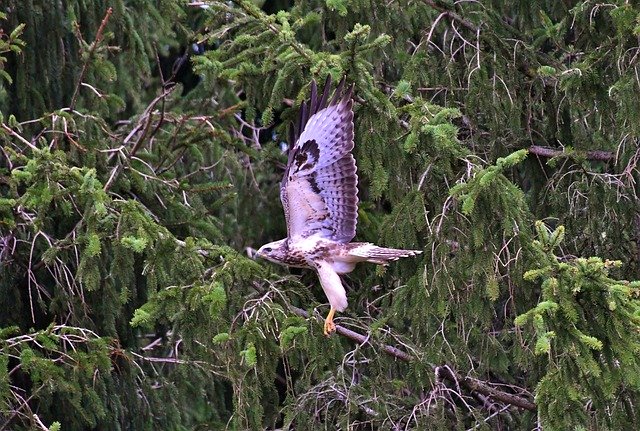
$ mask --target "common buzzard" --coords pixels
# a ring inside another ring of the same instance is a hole
[[[347,307],[347,297],[339,275],[351,272],[358,262],[370,262],[384,265],[401,257],[415,256],[422,251],[396,249],[379,247],[371,243],[349,242],[355,237],[358,208],[356,162],[351,152],[354,146],[354,131],[352,101],[353,85],[344,91],[344,78],[340,83],[329,101],[331,83],[328,77],[322,95],[318,94],[316,83],[312,81],[310,100],[302,104],[297,123],[289,128],[289,144],[295,143],[289,152],[287,165],[281,185],[280,196],[284,208],[288,233],[287,238],[266,244],[259,249],[256,255],[282,265],[314,269],[318,274],[323,290],[329,301],[331,307],[324,324],[324,334],[328,335],[336,330],[333,318],[337,310],[341,312]]]

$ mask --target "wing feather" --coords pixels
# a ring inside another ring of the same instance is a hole
[[[314,234],[340,242],[350,242],[355,235],[358,208],[356,163],[351,153],[354,145],[353,138],[354,133],[352,103],[352,87],[344,92],[344,78],[339,85],[329,103],[330,79],[326,81],[322,96],[318,96],[315,81],[311,85],[311,92],[309,102],[303,104],[296,126],[290,136],[295,140],[295,144],[290,151],[286,170],[281,186],[281,198],[285,211],[289,237],[300,236],[307,237]]]

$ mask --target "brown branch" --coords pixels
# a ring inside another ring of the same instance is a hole
[[[458,375],[448,366],[433,366],[434,373],[468,389],[473,392],[476,392],[502,402],[521,408],[532,411],[537,411],[536,404],[523,397],[513,394],[501,391],[480,380],[469,377],[463,377]],[[360,344],[367,344],[369,337],[351,330],[340,325],[336,325],[336,333]],[[410,354],[394,346],[383,344],[381,349],[387,354],[405,362],[411,362],[415,359]],[[295,306],[289,305],[290,310],[297,315],[307,319],[310,317],[309,313],[305,310]],[[186,246],[186,242],[176,239],[176,243],[182,247]],[[198,250],[199,254],[206,257],[209,251],[203,250]],[[315,315],[316,320],[322,323],[322,317]],[[256,290],[261,291],[255,285]]]
[[[437,10],[452,20],[460,24],[464,27],[473,32],[477,32],[478,28],[473,24],[456,13],[445,8],[445,7],[438,5],[435,1],[429,0],[422,0],[422,2]]]
[[[88,68],[89,63],[92,58],[95,51],[99,43],[103,37],[103,32],[110,17],[113,12],[113,10],[110,6],[107,10],[105,15],[96,34],[94,41],[90,48],[89,53],[80,73],[69,107],[70,111],[73,111],[79,92],[80,87],[85,76]]]
[[[537,409],[536,404],[520,396],[498,390],[479,380],[469,377],[462,378],[454,373],[449,367],[438,367],[442,377],[446,377],[450,380],[457,382],[468,389],[493,398],[506,403],[532,411],[536,411]]]
[[[603,161],[609,161],[615,158],[612,152],[601,150],[594,150],[583,152],[574,150],[570,151],[559,150],[547,147],[533,145],[529,147],[529,153],[534,154],[538,156],[551,158],[554,157],[583,157],[588,160]]]
[[[33,150],[37,150],[38,148],[23,137],[8,126],[2,122],[1,127],[12,136],[16,137],[19,140]]]
[[[479,28],[480,28],[453,11],[449,10],[447,5],[438,4],[438,2],[433,0],[420,0],[425,4],[440,12],[453,21],[458,23],[467,29],[479,35],[480,37]],[[531,51],[536,61],[542,65],[551,65],[558,69],[562,68],[562,65],[554,58],[548,54],[540,51],[535,52]],[[518,39],[522,37],[522,32],[508,23],[506,19],[502,18],[503,19],[498,18],[502,27],[510,32],[514,39]],[[519,64],[523,71],[529,71],[529,65],[524,62],[520,61]],[[497,41],[504,46],[507,46],[503,38],[498,38]],[[495,40],[486,40],[489,44],[493,45]],[[524,72],[529,76],[534,78],[538,76]],[[486,39],[483,33],[483,39]]]
[[[149,104],[139,119],[136,125],[123,141],[122,150],[134,136],[134,135],[141,131],[140,135],[125,158],[127,160],[131,160],[136,154],[142,146],[150,130],[153,120],[153,111],[155,107],[159,102],[164,100],[168,95],[176,89],[176,86],[166,89]],[[124,167],[125,160],[116,160],[116,164],[111,171],[108,179],[103,188],[105,192],[109,191],[122,171]],[[117,156],[119,152],[114,152],[108,159],[108,161]],[[157,132],[158,127],[155,127],[151,136]],[[164,108],[161,114],[161,118],[164,118]]]
[[[361,344],[367,343],[367,337],[361,334],[336,324],[336,331],[337,333]],[[406,362],[410,362],[413,358],[407,353],[395,347],[388,345],[383,345],[383,350],[388,354]],[[291,307],[294,313],[306,318],[310,317],[305,310],[292,306]],[[320,321],[323,320],[318,317],[316,318]]]
[[[442,367],[434,367],[435,372],[453,382],[462,385],[472,392],[476,392],[511,405],[532,411],[537,411],[536,404],[520,396],[498,390],[479,380],[469,377],[463,377],[459,376],[447,365]],[[358,343],[363,344],[367,342],[368,337],[339,325],[335,325],[337,333]],[[415,359],[409,354],[395,347],[388,345],[383,345],[382,350],[386,353],[405,362],[410,362]],[[305,318],[309,318],[309,313],[302,309],[291,305],[290,308],[295,314]],[[316,320],[323,321],[320,317],[316,316]]]

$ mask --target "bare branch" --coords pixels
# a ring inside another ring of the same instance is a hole
[[[551,158],[554,157],[566,157],[577,156],[584,157],[588,160],[603,161],[609,161],[614,159],[614,155],[612,152],[601,150],[594,150],[583,152],[576,151],[568,152],[547,147],[533,145],[528,148],[530,153],[538,156]]]
[[[105,15],[97,32],[93,43],[90,48],[89,54],[86,60],[83,65],[82,69],[78,78],[76,86],[69,107],[70,110],[73,110],[75,106],[79,92],[80,87],[85,76],[88,68],[89,63],[92,58],[95,51],[99,43],[103,37],[103,32],[110,17],[113,12],[113,10],[110,6],[107,10]]]
[[[31,143],[4,123],[1,124],[1,125],[3,129],[9,133],[10,135],[15,137],[23,143],[33,150],[37,150],[37,147]]]
[[[469,21],[463,18],[455,12],[448,10],[442,6],[438,5],[435,1],[429,0],[422,0],[422,2],[426,4],[439,11],[450,19],[458,23],[467,29],[473,32],[477,32],[478,28]]]
[[[440,367],[434,367],[434,372],[441,376],[455,383],[462,385],[472,392],[476,392],[514,406],[536,412],[537,408],[534,403],[520,396],[495,389],[488,384],[480,380],[469,377],[458,376],[449,366],[444,366]],[[368,337],[339,325],[336,325],[336,333],[361,344],[367,342]],[[383,345],[382,350],[386,353],[405,362],[410,362],[414,360],[412,356],[405,352],[395,347],[388,345]],[[309,312],[294,306],[289,307],[296,314],[305,318],[309,318]],[[321,317],[315,316],[320,321],[322,321]]]

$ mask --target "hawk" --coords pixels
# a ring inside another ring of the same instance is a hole
[[[339,275],[351,272],[359,261],[385,265],[402,257],[414,256],[422,252],[417,250],[407,250],[379,247],[371,243],[351,242],[356,232],[358,201],[356,162],[351,152],[354,147],[354,131],[352,101],[353,84],[344,92],[345,80],[341,81],[330,100],[329,97],[331,82],[328,76],[322,95],[318,94],[316,83],[312,81],[310,99],[302,105],[296,124],[289,128],[289,144],[294,144],[289,152],[287,164],[280,189],[280,196],[284,209],[287,226],[287,238],[266,244],[257,251],[256,255],[282,265],[312,269],[317,272],[322,288],[330,304],[330,310],[324,324],[324,334],[328,335],[335,331],[334,314],[347,308],[347,296]]]

